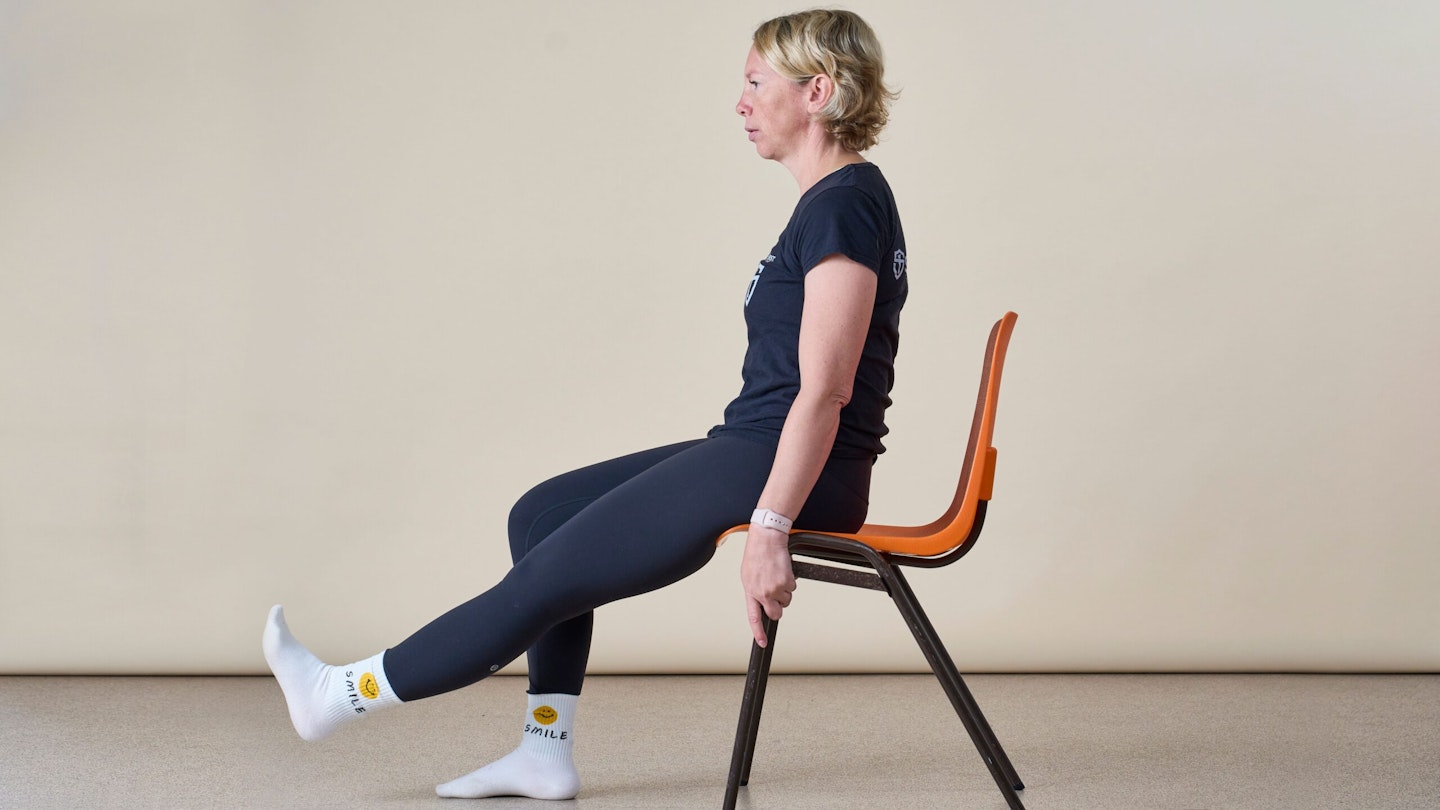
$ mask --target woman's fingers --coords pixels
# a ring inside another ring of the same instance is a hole
[[[765,634],[762,614],[777,622],[782,616],[784,609],[789,606],[793,598],[792,592],[782,590],[777,598],[764,598],[746,597],[747,611],[747,617],[756,643],[763,648],[767,646],[768,640]]]
[[[745,554],[742,560],[741,575],[748,620],[756,643],[763,648],[769,643],[764,630],[763,616],[778,621],[784,610],[793,602],[793,594],[796,584],[788,549],[782,545],[771,548],[747,542]]]
[[[747,595],[746,599],[747,615],[754,639],[756,644],[762,648],[767,646],[768,640],[765,634],[761,613],[762,608],[760,603]]]

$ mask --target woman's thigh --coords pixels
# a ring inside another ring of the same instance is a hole
[[[562,525],[600,497],[659,463],[705,441],[701,439],[641,451],[594,464],[553,477],[533,487],[515,503],[510,512],[507,527],[513,562],[518,562],[528,551]]]
[[[554,529],[519,560],[511,576],[551,589],[556,602],[572,615],[608,602],[653,590],[683,578],[703,566],[713,555],[715,541],[724,529],[747,522],[768,477],[775,450],[747,440],[723,437],[699,441],[648,467],[593,500]]]
[[[534,500],[546,506],[527,519],[529,528],[511,535],[524,538],[524,550],[508,578],[521,581],[549,593],[559,621],[608,602],[660,588],[695,572],[713,557],[717,537],[728,528],[748,522],[770,474],[776,450],[761,444],[729,436],[674,445],[608,462],[554,479],[556,489]],[[864,522],[870,463],[830,462],[796,523],[803,528],[827,531],[854,531]]]

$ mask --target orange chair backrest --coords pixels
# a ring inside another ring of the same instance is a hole
[[[857,539],[878,550],[914,556],[939,556],[960,545],[970,535],[979,502],[991,500],[997,454],[992,442],[1000,384],[1008,344],[1018,315],[1008,311],[993,327],[988,340],[973,419],[955,495],[949,507],[941,517],[924,526],[894,526],[867,524],[857,534],[837,535]]]

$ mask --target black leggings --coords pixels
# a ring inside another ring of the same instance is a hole
[[[533,488],[512,508],[508,528],[514,566],[496,586],[439,617],[385,653],[384,668],[395,694],[406,702],[462,688],[491,674],[528,650],[530,692],[580,694],[589,652],[594,607],[660,588],[696,572],[713,556],[718,535],[731,526],[747,523],[770,473],[775,449],[749,440],[722,436],[643,451],[560,475]],[[867,510],[871,460],[830,460],[795,523],[816,530],[855,531],[863,522]]]

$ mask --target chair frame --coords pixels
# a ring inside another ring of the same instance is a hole
[[[991,330],[969,442],[954,503],[943,518],[923,527],[864,526],[858,533],[845,535],[797,530],[790,535],[790,554],[832,564],[792,560],[796,577],[885,592],[892,598],[1011,810],[1024,810],[1018,793],[1024,785],[899,567],[935,568],[951,564],[972,550],[982,530],[993,483],[996,454],[990,442],[1000,375],[1015,313],[1007,313]],[[735,809],[740,787],[748,784],[779,622],[761,614],[768,646],[753,643],[723,807],[727,810]],[[961,531],[964,537],[941,553],[925,557],[879,549],[876,545],[908,546],[915,538],[958,537]]]

